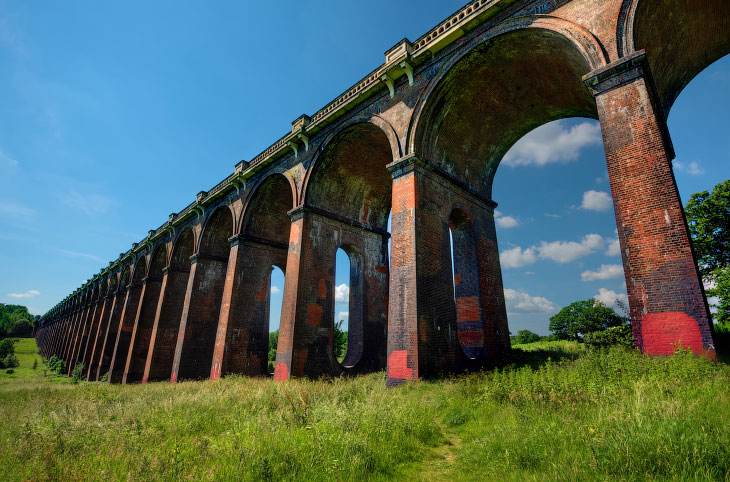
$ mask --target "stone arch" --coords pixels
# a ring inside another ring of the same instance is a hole
[[[170,265],[179,268],[190,268],[190,258],[193,254],[195,249],[195,238],[192,228],[189,227],[184,229],[177,235],[173,241],[170,257]]]
[[[288,243],[289,227],[290,223],[288,212],[295,207],[297,196],[296,187],[283,168],[277,168],[270,173],[258,180],[251,190],[245,202],[240,222],[235,231],[245,235],[251,235],[262,238],[269,239],[273,232],[277,242]],[[283,232],[287,233],[285,238],[281,236]]]
[[[229,244],[228,240],[233,234],[234,219],[232,210],[226,205],[222,205],[213,210],[207,217],[203,225],[199,243],[198,254],[226,257],[228,256]]]
[[[707,0],[692,3],[689,9],[686,2],[678,0],[624,0],[621,7],[616,34],[620,57],[625,57],[636,52],[645,51],[665,119],[679,94],[693,78],[712,63],[730,53],[730,3],[725,0]]]
[[[301,204],[320,208],[339,216],[384,230],[386,229],[391,195],[391,177],[385,166],[395,161],[393,154],[399,152],[398,147],[393,145],[386,129],[371,120],[367,121],[362,120],[345,124],[341,129],[337,130],[319,150],[308,170],[303,187]]]
[[[521,17],[502,24],[472,40],[445,62],[440,71],[425,89],[414,112],[409,133],[409,151],[464,183],[485,198],[491,198],[491,183],[503,156],[513,144],[531,130],[550,121],[575,116],[597,118],[596,104],[581,80],[584,75],[606,64],[607,58],[599,43],[589,32],[567,21],[548,16]]]

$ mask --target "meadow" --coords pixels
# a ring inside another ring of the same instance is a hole
[[[473,480],[517,481],[536,480],[730,480],[730,365],[712,362],[681,352],[669,358],[649,358],[625,348],[594,350],[572,342],[535,343],[516,347],[506,366],[436,381],[424,381],[393,389],[385,388],[383,372],[356,378],[276,383],[271,380],[234,377],[210,381],[122,386],[97,383],[74,383],[44,371],[32,339],[24,339],[15,346],[21,365],[12,375],[0,374],[0,479],[5,480],[401,480],[448,481]]]

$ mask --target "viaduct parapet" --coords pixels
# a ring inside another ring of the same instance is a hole
[[[492,185],[497,167],[508,149],[527,132],[550,121],[578,115],[600,120],[636,345],[649,355],[671,353],[675,342],[714,355],[710,316],[671,166],[674,153],[665,118],[685,84],[711,63],[730,52],[730,1],[721,0],[479,0],[471,2],[413,42],[405,38],[385,53],[385,62],[318,112],[296,118],[287,134],[249,162],[237,163],[234,172],[154,230],[43,316],[35,333],[43,356],[60,356],[71,370],[80,362],[87,367],[87,379],[122,383],[219,377],[233,373],[257,376],[267,373],[270,274],[274,265],[285,271],[284,299],[274,378],[278,380],[387,369],[388,384],[480,367],[509,351],[508,329],[494,217]],[[349,343],[346,358],[339,364],[333,352],[335,254],[340,247],[351,257]],[[450,241],[453,234],[453,274]]]

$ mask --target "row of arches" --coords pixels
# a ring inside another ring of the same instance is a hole
[[[657,315],[655,324],[665,325],[683,312],[699,327],[705,349],[712,346],[706,303],[697,274],[669,163],[672,154],[664,120],[681,87],[708,64],[730,50],[730,35],[702,35],[703,26],[724,33],[730,7],[719,0],[708,0],[699,11],[689,12],[676,0],[665,0],[662,6],[673,22],[659,22],[646,2],[625,1],[617,14],[633,18],[618,23],[631,36],[621,35],[617,53],[608,52],[592,34],[557,17],[539,16],[517,19],[473,35],[417,83],[417,94],[400,98],[411,110],[407,126],[393,126],[384,114],[359,114],[340,124],[319,147],[299,184],[279,167],[259,177],[239,211],[219,205],[200,223],[182,230],[175,239],[124,269],[105,291],[96,288],[84,293],[64,343],[70,361],[89,360],[89,378],[108,372],[111,381],[126,381],[218,377],[228,373],[265,374],[271,270],[275,266],[286,272],[275,376],[316,375],[387,368],[394,381],[473,366],[507,351],[509,344],[491,188],[497,168],[508,149],[527,132],[550,121],[578,115],[601,120],[622,247],[635,258],[624,260],[637,344],[642,344],[647,313]],[[350,346],[342,365],[333,358],[335,253],[342,247],[350,258]],[[656,203],[658,198],[671,230],[667,231],[662,220],[632,215],[632,205]],[[681,239],[675,250],[652,259],[644,239]],[[684,272],[682,297],[667,288],[672,268]],[[646,192],[636,194],[636,177],[645,181]],[[673,31],[687,44],[674,46]],[[650,159],[650,172],[637,172]],[[680,63],[672,52],[682,50]]]

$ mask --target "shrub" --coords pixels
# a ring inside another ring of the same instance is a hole
[[[529,330],[519,330],[517,334],[513,339],[515,344],[524,344],[536,342],[541,340],[541,336]]]
[[[6,374],[13,374],[14,372],[15,371],[11,368],[9,368],[6,370]]]
[[[15,350],[14,344],[18,340],[12,339],[7,338],[0,341],[0,361],[10,355],[14,354]]]
[[[35,370],[36,370],[38,365],[37,360],[38,359],[34,359],[34,364],[33,362],[32,369]]]
[[[4,367],[10,369],[15,368],[19,366],[19,362],[17,357],[13,354],[11,354],[4,358],[3,363]]]
[[[624,323],[624,324],[601,331],[587,333],[584,338],[584,342],[588,345],[593,346],[600,346],[604,347],[614,345],[618,345],[630,347],[634,345],[634,340],[631,325]]]
[[[85,364],[83,363],[78,363],[74,368],[71,374],[71,378],[73,382],[73,383],[77,383],[83,379],[84,378],[83,374],[85,373],[86,369]]]

